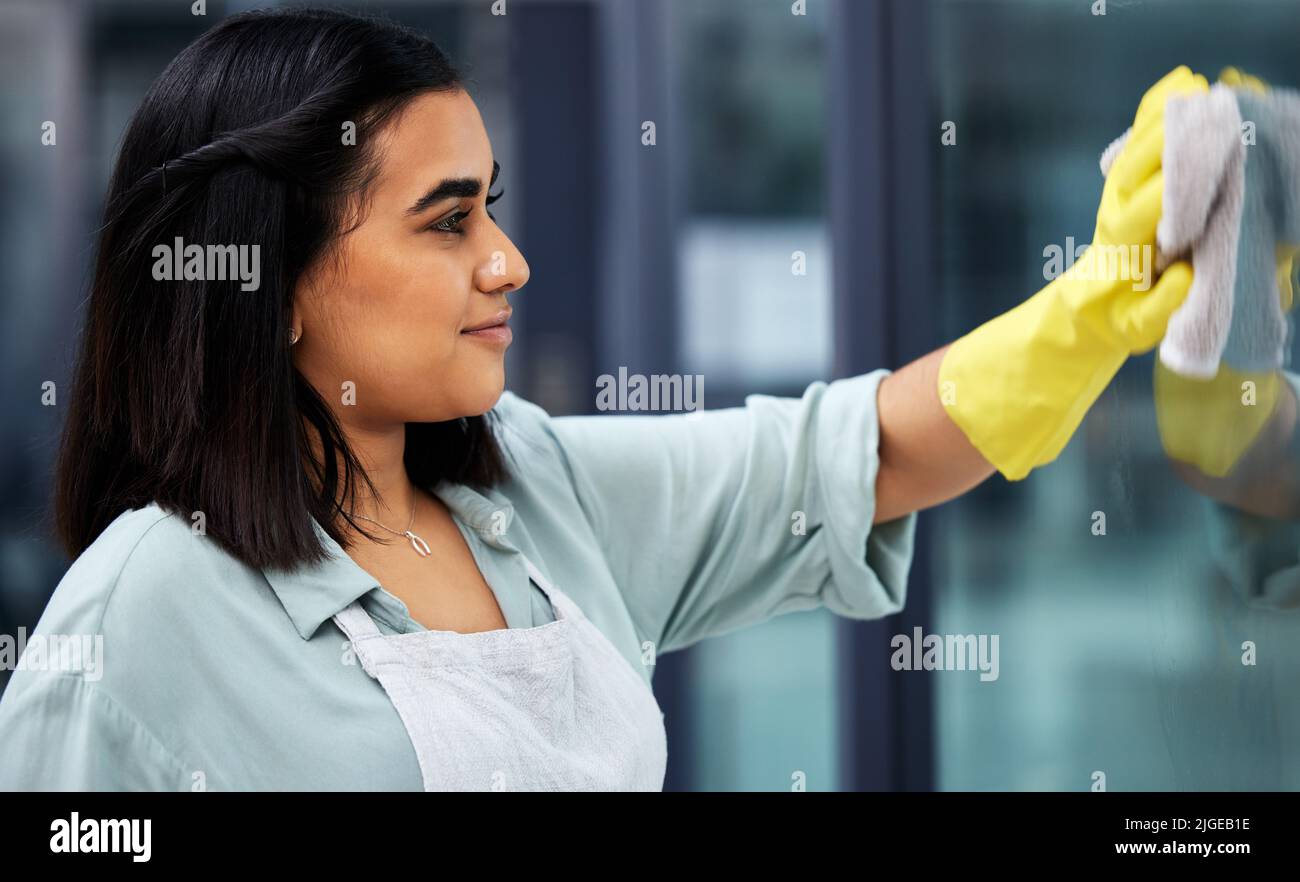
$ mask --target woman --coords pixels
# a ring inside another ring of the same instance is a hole
[[[1061,278],[1008,314],[905,368],[812,385],[801,398],[749,397],[745,406],[692,416],[554,417],[503,389],[511,294],[528,282],[528,264],[488,213],[497,167],[478,111],[445,58],[429,40],[393,26],[332,12],[286,11],[236,15],[204,34],[162,73],[131,122],[112,179],[57,477],[57,529],[75,562],[56,590],[28,647],[89,634],[102,639],[102,665],[17,671],[0,704],[0,787],[50,789],[660,789],[666,764],[663,719],[649,687],[657,655],[782,613],[824,605],[840,615],[874,619],[902,608],[916,511],[959,495],[998,469],[1013,479],[1054,458],[1125,357],[1155,345],[1191,279],[1185,263],[1168,270],[1152,291],[1135,291],[1134,279]],[[1182,68],[1149,92],[1103,197],[1097,242],[1153,243],[1160,202],[1163,98],[1206,85]]]

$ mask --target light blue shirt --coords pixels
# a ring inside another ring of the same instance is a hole
[[[521,552],[569,597],[650,683],[656,656],[781,614],[823,606],[851,618],[879,618],[903,607],[916,514],[872,527],[878,456],[877,387],[886,370],[828,383],[814,382],[798,399],[750,395],[744,406],[689,414],[556,417],[507,391],[496,406],[513,477],[488,493],[445,483],[434,490],[451,510],[511,629],[538,626],[554,618],[544,594],[528,580]],[[23,661],[0,701],[0,789],[171,790],[419,790],[423,782],[414,750],[384,689],[355,663],[332,616],[358,598],[386,634],[424,630],[398,598],[385,590],[316,525],[332,557],[322,565],[287,572],[252,569],[191,528],[190,520],[151,505],[118,516],[64,575],[32,635]],[[61,635],[103,646],[98,665],[92,648],[77,665],[42,663],[39,649]]]

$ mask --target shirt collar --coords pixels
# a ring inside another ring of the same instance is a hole
[[[318,563],[301,565],[291,570],[262,567],[262,572],[302,638],[310,640],[320,625],[378,586],[378,581],[353,560],[312,516],[311,522],[326,553],[325,559]],[[443,481],[432,490],[458,520],[476,534],[487,544],[508,552],[518,551],[505,536],[514,517],[513,506],[497,492],[491,490],[487,496],[465,485]]]
[[[506,537],[514,516],[514,509],[510,502],[496,490],[490,490],[485,494],[464,485],[443,481],[431,490],[448,508],[456,519],[478,535],[485,543],[510,553],[517,550]]]

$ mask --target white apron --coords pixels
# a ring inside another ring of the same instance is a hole
[[[565,593],[550,584],[525,556],[529,577],[547,594],[557,619],[541,626],[468,633],[428,630],[395,635],[384,635],[357,601],[332,618],[349,639],[365,671],[382,685],[398,712],[417,754],[425,790],[540,790],[662,790],[666,766],[666,736],[662,713],[647,682]]]

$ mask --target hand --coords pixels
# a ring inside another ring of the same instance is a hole
[[[1253,446],[1274,414],[1285,383],[1279,371],[1259,372],[1238,371],[1226,362],[1221,362],[1217,375],[1209,381],[1178,375],[1156,360],[1154,379],[1154,391],[1157,425],[1163,448],[1169,458],[1192,466],[1207,477],[1222,478],[1229,475],[1248,450]],[[1280,245],[1277,250],[1278,293],[1283,313],[1289,312],[1295,305],[1295,261],[1300,248]],[[1267,93],[1268,83],[1234,68],[1226,68],[1220,76],[1219,82],[1232,87]]]
[[[1164,107],[1171,97],[1209,92],[1207,80],[1182,66],[1153,86],[1141,100],[1125,147],[1110,169],[1101,199],[1093,241],[1073,272],[1079,279],[1062,287],[1062,294],[1075,312],[1116,348],[1130,355],[1151,350],[1163,337],[1171,314],[1183,303],[1191,284],[1191,266],[1185,262],[1172,265],[1151,291],[1144,290],[1143,275],[1154,269],[1157,227],[1162,213],[1164,180],[1162,162],[1164,143]]]
[[[1171,371],[1156,358],[1154,381],[1154,391],[1157,426],[1164,451],[1170,459],[1190,465],[1207,477],[1220,478],[1227,476],[1256,441],[1273,416],[1284,382],[1278,371],[1261,373],[1241,372],[1222,362],[1214,379],[1205,380],[1183,376]]]
[[[1233,88],[1244,88],[1251,89],[1261,94],[1267,93],[1269,89],[1267,82],[1259,78],[1246,73],[1235,67],[1228,67],[1221,72],[1218,82]]]
[[[1156,231],[1162,209],[1163,183],[1164,107],[1170,96],[1208,92],[1206,79],[1181,66],[1152,87],[1142,99],[1128,140],[1105,181],[1093,242],[1080,261],[1027,301],[954,342],[945,353],[938,375],[938,394],[950,418],[964,432],[974,447],[1009,480],[1024,478],[1033,468],[1055,459],[1079,425],[1087,411],[1129,355],[1153,348],[1163,336],[1169,317],[1188,295],[1193,273],[1188,262],[1175,263],[1146,291],[1154,263]]]

